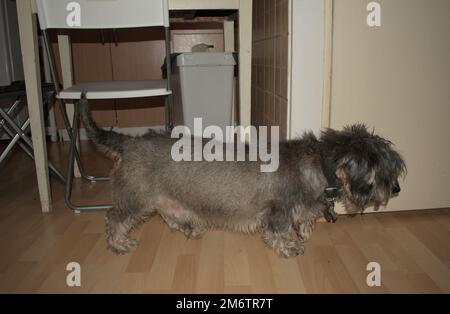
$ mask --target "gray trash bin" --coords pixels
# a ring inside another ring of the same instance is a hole
[[[196,52],[194,53],[183,53],[177,56],[173,71],[172,79],[173,101],[173,114],[174,126],[183,125],[188,126],[192,134],[194,130],[194,118],[201,117],[203,128],[210,125],[215,125],[221,127],[224,131],[226,126],[232,125],[233,83],[235,61],[232,53],[202,52]]]

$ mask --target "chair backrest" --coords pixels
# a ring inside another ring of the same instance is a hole
[[[39,22],[41,29],[56,28],[100,29],[111,28],[124,28],[139,27],[162,26],[169,27],[168,0],[61,0],[36,0]]]

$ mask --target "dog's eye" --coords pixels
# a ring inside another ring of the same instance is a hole
[[[372,184],[369,184],[363,181],[359,181],[358,183],[353,185],[352,188],[353,193],[361,194],[362,195],[369,194],[372,190]]]
[[[366,184],[366,186],[364,190],[365,193],[370,193],[373,189],[373,185],[372,183],[370,184]]]

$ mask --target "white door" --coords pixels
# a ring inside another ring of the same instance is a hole
[[[405,159],[408,167],[408,174],[399,197],[392,200],[388,206],[387,210],[403,210],[450,207],[450,19],[448,15],[450,11],[450,0],[398,0],[378,1],[381,5],[381,26],[370,28],[366,22],[367,15],[366,6],[371,1],[351,0],[334,0],[333,33],[332,81],[330,115],[331,127],[340,128],[344,125],[356,122],[364,122],[378,133],[391,139]]]

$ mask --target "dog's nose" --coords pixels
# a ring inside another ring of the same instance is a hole
[[[401,190],[401,189],[398,182],[397,182],[393,185],[392,190],[392,194],[398,194]]]

